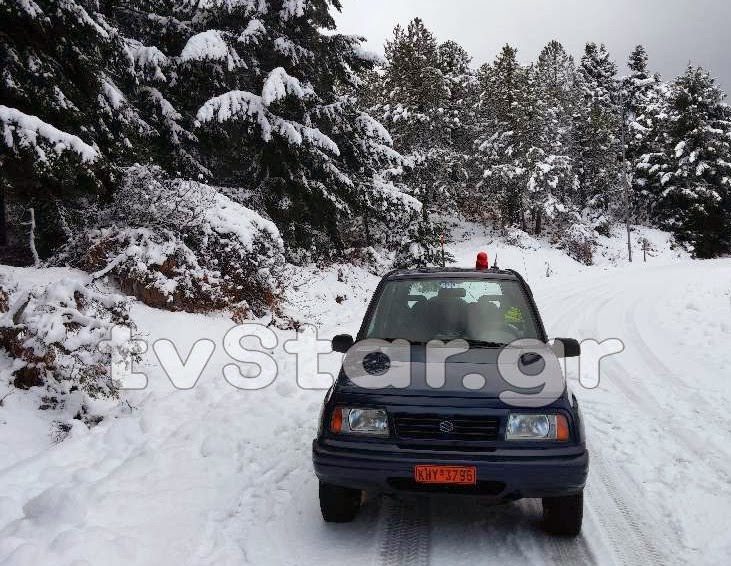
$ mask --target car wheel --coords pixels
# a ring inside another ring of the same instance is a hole
[[[320,482],[319,487],[319,495],[320,507],[323,519],[327,522],[333,522],[340,523],[352,521],[356,516],[360,508],[362,492],[359,490],[336,486],[328,483]]]
[[[550,534],[565,536],[577,536],[581,530],[583,517],[583,491],[573,495],[558,497],[547,497],[542,500],[544,526]]]

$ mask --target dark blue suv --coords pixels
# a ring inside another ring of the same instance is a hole
[[[575,396],[567,389],[558,358],[580,355],[579,343],[572,339],[557,339],[549,343],[529,286],[517,272],[495,268],[455,269],[394,270],[381,279],[356,338],[342,334],[333,339],[333,350],[346,354],[338,380],[326,395],[317,437],[313,443],[314,468],[320,482],[319,497],[324,521],[345,522],[352,520],[359,510],[363,491],[398,495],[406,493],[474,495],[503,500],[542,497],[545,527],[554,534],[578,535],[583,517],[583,491],[588,471],[588,457],[581,415]]]

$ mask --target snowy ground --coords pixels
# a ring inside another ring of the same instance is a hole
[[[233,323],[225,317],[165,313],[135,304],[133,317],[145,337],[174,339],[184,356],[198,338],[211,338],[219,344],[204,376],[192,391],[175,390],[149,354],[145,368],[151,378],[150,388],[128,395],[132,410],[91,430],[76,425],[64,443],[52,444],[47,432],[48,415],[22,406],[28,401],[18,393],[5,398],[0,417],[0,563],[11,565],[103,565],[364,564],[719,564],[731,562],[731,542],[726,525],[731,498],[731,462],[729,406],[731,402],[731,259],[697,262],[668,249],[666,234],[646,231],[657,252],[645,263],[625,264],[621,237],[606,240],[595,267],[583,267],[561,253],[527,237],[523,249],[495,242],[466,225],[451,248],[461,265],[470,265],[478,248],[498,253],[498,264],[524,272],[532,285],[550,335],[597,339],[620,338],[626,350],[602,362],[602,380],[596,389],[583,389],[569,371],[586,418],[592,455],[584,532],[578,540],[551,539],[540,530],[540,504],[531,500],[493,507],[474,501],[409,504],[369,501],[354,524],[325,525],[320,518],[309,449],[324,391],[299,389],[294,378],[294,358],[280,347],[293,333],[282,332],[276,354],[281,376],[271,387],[258,391],[237,390],[223,380],[221,338]],[[321,337],[356,330],[377,278],[357,268],[298,273],[292,280],[290,309],[321,328]],[[24,270],[20,276],[37,279],[58,277],[56,272]],[[334,372],[338,357],[322,356]]]

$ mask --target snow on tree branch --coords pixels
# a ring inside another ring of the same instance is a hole
[[[264,103],[262,97],[245,91],[230,91],[207,101],[197,112],[197,121],[201,124],[215,121],[219,123],[223,123],[236,119],[242,119],[248,121],[253,121],[259,125],[261,131],[262,139],[267,142],[271,141],[273,133],[277,133],[286,139],[290,144],[301,145],[304,141],[339,156],[339,150],[335,142],[316,128],[305,126],[296,122],[286,120],[270,112]]]
[[[94,161],[98,156],[97,150],[84,142],[77,136],[62,131],[34,116],[23,113],[16,109],[0,105],[0,120],[3,124],[3,138],[6,146],[10,147],[14,146],[13,134],[19,138],[21,146],[38,147],[39,137],[52,145],[57,154],[67,150],[77,153],[84,162]],[[41,160],[45,161],[45,157],[38,153]]]
[[[274,40],[274,50],[287,57],[293,65],[298,65],[305,61],[311,62],[314,58],[314,54],[309,50],[304,48],[285,37],[279,37]]]
[[[183,0],[183,4],[203,12],[207,11],[224,10],[232,12],[238,9],[243,9],[245,13],[250,14],[258,13],[259,14],[266,14],[268,11],[268,2],[265,0]]]
[[[366,49],[360,42],[360,38],[356,37],[353,37],[352,53],[356,57],[361,60],[369,62],[375,65],[383,65],[386,61],[384,57],[373,51]]]
[[[214,121],[223,123],[235,118],[254,119],[261,127],[263,139],[268,142],[271,138],[272,127],[267,118],[267,111],[260,96],[244,91],[230,91],[210,99],[198,110],[196,117],[198,122],[203,123]]]
[[[369,137],[376,139],[390,145],[393,143],[392,137],[383,125],[368,114],[361,112],[358,116],[356,120],[359,126],[364,129]]]
[[[283,0],[282,7],[280,14],[284,21],[304,16],[305,12],[306,0]]]
[[[141,42],[130,39],[125,39],[125,50],[130,60],[136,68],[144,70],[150,70],[155,80],[165,81],[166,79],[162,69],[169,64],[168,58],[159,48],[152,46],[144,46]]]
[[[34,19],[44,14],[42,10],[33,0],[19,0],[14,3],[16,8],[21,10],[30,17]]]
[[[253,18],[248,22],[247,26],[238,37],[237,41],[246,45],[251,44],[259,44],[260,38],[266,34],[266,29],[263,23],[259,19]]]
[[[283,99],[288,95],[293,95],[298,98],[302,98],[307,94],[313,93],[311,89],[306,89],[302,87],[298,79],[289,75],[282,67],[277,67],[270,72],[264,83],[262,91],[262,101],[265,106],[269,106],[273,103]]]
[[[229,58],[229,48],[222,36],[222,32],[215,30],[207,30],[193,36],[188,40],[181,53],[180,58],[181,61],[215,60],[223,60]]]

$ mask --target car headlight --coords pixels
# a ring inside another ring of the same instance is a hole
[[[388,420],[386,411],[382,409],[352,408],[350,407],[336,407],[333,412],[331,420],[331,431],[337,433],[347,433],[382,436],[387,436],[389,433]]]
[[[569,432],[568,421],[564,415],[556,414],[510,414],[506,430],[506,440],[557,440],[564,441],[569,439]]]

